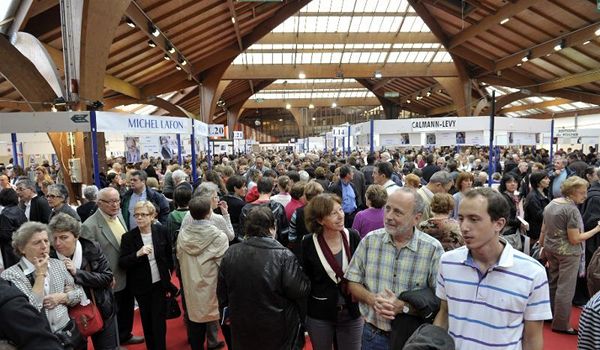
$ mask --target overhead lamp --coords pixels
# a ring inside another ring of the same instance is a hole
[[[554,51],[559,51],[565,47],[565,43],[564,39],[559,42],[559,43],[554,46]]]
[[[292,107],[290,103],[287,103],[285,107],[287,108],[285,109],[289,109],[288,110],[292,108],[290,107]]]
[[[58,111],[55,105],[53,103],[51,106],[51,111],[55,113]]]
[[[510,18],[505,18],[501,20],[500,23],[502,25],[503,25],[510,21]]]
[[[148,46],[152,47],[152,48],[156,47],[156,45],[152,40],[148,40]]]
[[[169,60],[171,59],[169,55],[165,54],[163,57],[164,59],[168,61]]]
[[[299,79],[304,79],[306,78],[306,74],[304,72],[300,72],[298,76]]]
[[[519,63],[515,66],[520,67],[522,66],[522,63]]]
[[[430,97],[432,94],[431,90],[428,90],[426,94],[427,97]]]
[[[600,36],[600,28],[598,28],[594,33],[595,36]]]
[[[150,30],[151,34],[155,37],[158,37],[160,34],[160,32],[158,28],[153,25],[150,25]]]
[[[337,103],[335,102],[334,101],[331,105],[331,108],[336,108],[337,107]]]
[[[234,25],[236,22],[235,17],[231,17],[231,20]]]
[[[281,118],[280,117],[279,122],[283,122],[283,119]]]
[[[374,76],[375,79],[380,79],[382,78],[382,74],[381,71],[375,71]]]
[[[410,98],[409,100],[408,98],[406,101],[407,104],[410,104],[411,102]]]
[[[422,99],[422,96],[421,95],[417,95],[415,99],[418,101]]]
[[[129,27],[134,28],[135,28],[135,23],[128,17],[126,17],[126,23]]]
[[[310,103],[308,107],[310,109],[314,109],[315,108],[314,104]]]
[[[522,57],[521,61],[523,62],[527,62],[530,58],[531,56],[531,52],[528,52],[526,56]]]
[[[584,42],[583,45],[587,45],[592,42],[591,41],[591,40],[588,40]]]
[[[180,71],[181,70],[183,69],[178,65],[176,65],[176,69]]]
[[[316,117],[312,117],[312,121],[315,121],[316,119]]]
[[[168,44],[167,46],[167,50],[170,54],[174,54],[176,50],[175,49],[172,45]]]

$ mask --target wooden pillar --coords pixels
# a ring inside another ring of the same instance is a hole
[[[439,82],[448,93],[453,100],[454,104],[457,109],[457,116],[471,116],[471,84],[470,80],[462,80],[457,77],[436,77],[435,80]]]

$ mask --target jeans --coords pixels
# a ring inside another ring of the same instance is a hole
[[[337,313],[339,314],[335,322],[307,317],[306,327],[308,331],[314,350],[332,350],[335,336],[337,342],[337,348],[341,350],[359,350],[361,347],[361,338],[363,330],[364,321],[361,317],[353,318],[349,315],[348,310]]]
[[[363,328],[362,343],[362,350],[390,350],[390,340],[389,336],[381,334],[381,331],[376,328],[368,323],[365,323]]]

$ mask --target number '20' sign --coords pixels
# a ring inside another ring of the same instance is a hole
[[[209,127],[209,136],[218,137],[223,137],[224,135],[224,125],[222,124],[210,124]]]

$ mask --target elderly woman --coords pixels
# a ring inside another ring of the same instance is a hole
[[[97,210],[97,199],[98,189],[95,185],[91,185],[86,187],[83,192],[84,197],[87,201],[76,209],[77,213],[82,221],[83,222]]]
[[[56,215],[60,213],[64,213],[71,216],[77,220],[81,221],[80,217],[74,209],[69,206],[68,201],[68,191],[65,185],[59,184],[50,185],[48,189],[48,193],[46,196],[48,203],[52,210],[50,214],[49,219],[50,220]]]
[[[80,237],[81,223],[67,214],[59,213],[53,217],[48,226],[51,236],[53,249],[50,254],[51,257],[61,260],[76,283],[84,288],[87,299],[92,300],[93,292],[96,304],[104,322],[103,329],[91,336],[95,350],[115,350],[118,346],[118,335],[116,321],[116,306],[111,286],[113,277],[108,261],[98,243]]]
[[[2,270],[8,268],[18,262],[19,258],[15,254],[12,248],[12,238],[13,232],[17,230],[21,225],[28,221],[22,209],[21,210],[18,206],[19,199],[16,191],[11,188],[5,188],[0,191],[0,207],[5,207],[0,213],[0,247]]]
[[[314,350],[331,350],[335,341],[339,349],[352,350],[357,350],[361,348],[361,341],[364,322],[360,315],[357,303],[353,301],[347,287],[347,280],[343,277],[360,240],[359,234],[353,229],[345,229],[344,224],[344,213],[341,206],[340,198],[331,194],[321,194],[310,200],[305,209],[307,227],[312,234],[305,236],[302,241],[302,258],[304,270],[311,282],[311,289],[308,304],[306,325]],[[385,194],[385,189],[379,186]]]
[[[166,350],[166,312],[165,301],[168,294],[176,292],[171,283],[171,272],[173,268],[172,251],[170,240],[162,225],[152,224],[156,211],[154,205],[148,201],[138,201],[134,207],[134,217],[138,226],[122,236],[120,252],[119,265],[126,270],[127,284],[138,302],[146,344],[148,350]]]
[[[65,349],[85,349],[86,345],[73,321],[69,318],[68,307],[77,305],[83,296],[83,290],[75,284],[73,278],[62,261],[49,257],[50,246],[46,225],[38,222],[26,222],[13,234],[13,247],[20,258],[19,262],[6,270],[1,274],[2,278],[11,282],[28,297],[30,303],[38,310],[43,312],[48,320],[51,329],[65,345]],[[68,345],[67,340],[73,340],[74,344]]]
[[[301,322],[300,307],[309,292],[310,284],[293,253],[274,239],[276,231],[275,218],[268,206],[258,206],[251,209],[246,219],[245,234],[247,238],[240,243],[231,246],[226,252],[219,269],[217,292],[220,309],[228,308],[233,350],[252,350],[256,349],[267,350],[295,349],[299,338],[304,336],[300,331]]]
[[[454,203],[452,217],[456,220],[458,217],[458,210],[459,206],[464,194],[470,190],[473,186],[474,181],[474,177],[472,173],[468,172],[462,172],[458,174],[458,175],[455,181],[455,185],[457,192],[453,195]]]
[[[211,198],[211,205],[213,212],[211,214],[208,219],[211,223],[224,232],[227,236],[229,241],[232,241],[235,237],[235,235],[228,210],[228,206],[227,202],[219,199],[217,185],[211,182],[204,182],[195,190],[193,197],[199,196]],[[189,212],[187,212],[181,224],[181,228],[190,224],[193,220]],[[218,207],[223,215],[218,214],[213,211]]]
[[[563,197],[557,198],[551,201],[544,210],[542,227],[539,242],[543,248],[543,255],[548,261],[548,269],[550,297],[554,318],[552,324],[552,331],[573,335],[577,335],[577,330],[572,328],[570,324],[571,305],[575,291],[577,277],[582,261],[582,243],[600,232],[600,223],[589,231],[583,233],[583,221],[577,206],[583,203],[587,196],[587,181],[577,176],[572,176],[564,181],[561,185],[561,192]]]
[[[365,193],[366,199],[366,203],[368,208],[357,213],[353,223],[352,228],[358,231],[361,239],[365,237],[371,231],[384,227],[384,210],[383,208],[387,200],[387,192],[381,185],[370,185]]]
[[[433,196],[430,206],[433,216],[427,220],[420,223],[418,227],[419,230],[426,233],[440,241],[445,251],[449,251],[462,246],[465,244],[461,233],[459,224],[454,218],[450,218],[450,214],[453,212],[455,199],[450,194],[444,193],[438,193]]]

